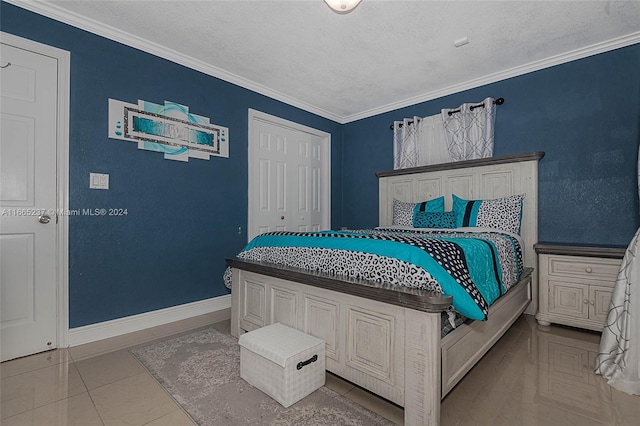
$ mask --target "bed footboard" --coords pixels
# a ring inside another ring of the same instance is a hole
[[[405,424],[418,425],[439,425],[440,407],[440,312],[426,312],[308,285],[234,268],[233,273],[231,333],[236,337],[245,332],[277,322],[290,326],[325,340],[327,370],[405,408]]]

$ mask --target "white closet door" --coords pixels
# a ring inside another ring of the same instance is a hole
[[[288,126],[284,123],[255,118],[250,124],[249,167],[249,224],[248,235],[249,239],[266,232],[277,231],[316,231],[330,228],[330,186],[329,182],[330,159],[328,155],[328,136],[314,134]]]

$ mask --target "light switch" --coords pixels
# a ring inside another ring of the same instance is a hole
[[[102,189],[109,190],[109,175],[107,174],[94,173],[90,173],[90,189]]]

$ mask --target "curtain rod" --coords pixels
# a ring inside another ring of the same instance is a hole
[[[496,105],[500,105],[504,104],[504,98],[501,97],[496,99],[492,103]],[[474,108],[484,107],[484,103],[470,106],[470,110],[476,109]],[[460,109],[457,110],[449,111],[448,114],[450,116],[456,113],[460,112]],[[393,123],[390,127],[392,131],[394,127]],[[413,121],[409,121],[408,124],[413,124]],[[399,127],[403,127],[403,124],[400,124]]]

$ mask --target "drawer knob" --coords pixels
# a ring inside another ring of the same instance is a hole
[[[592,272],[592,268],[590,267],[586,267],[585,271],[588,273],[591,273]]]
[[[584,299],[583,302],[584,304],[588,304],[589,303],[588,299]]]

